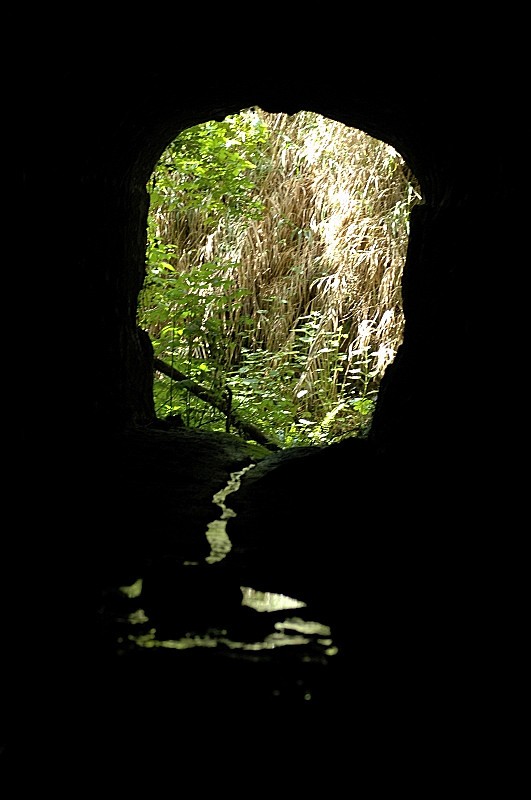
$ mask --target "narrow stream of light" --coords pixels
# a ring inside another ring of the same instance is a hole
[[[230,474],[230,478],[226,486],[214,495],[213,502],[221,508],[222,513],[220,518],[208,524],[206,536],[211,548],[211,552],[206,559],[207,563],[214,563],[223,560],[232,547],[232,544],[226,532],[226,528],[227,520],[236,516],[236,513],[225,505],[224,501],[227,496],[240,488],[241,482],[241,477],[256,465],[252,464],[239,471]]]

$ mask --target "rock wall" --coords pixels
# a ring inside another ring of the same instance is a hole
[[[76,306],[77,354],[82,363],[91,365],[92,379],[83,383],[84,421],[92,426],[119,429],[147,422],[153,415],[150,360],[135,331],[136,298],[143,283],[148,199],[144,186],[160,153],[182,128],[256,104],[270,111],[312,110],[362,129],[394,146],[406,159],[422,185],[424,204],[415,210],[411,223],[410,245],[403,281],[403,299],[406,322],[404,344],[382,387],[373,426],[374,439],[382,449],[421,448],[437,437],[454,442],[464,428],[475,436],[485,423],[483,367],[478,366],[485,356],[484,332],[490,311],[500,300],[499,272],[504,263],[506,195],[506,153],[501,136],[494,149],[484,135],[485,111],[459,93],[459,84],[428,95],[413,90],[396,95],[368,90],[361,94],[336,87],[334,92],[287,82],[277,89],[242,87],[238,82],[209,90],[198,84],[178,90],[163,74],[147,87],[148,76],[134,74],[123,102],[114,106],[103,81],[91,96],[93,106],[83,116],[89,124],[77,133],[76,150],[84,155],[66,166],[70,212],[68,223],[75,240],[84,300]]]
[[[135,728],[168,736],[168,702],[190,755],[204,749],[205,725],[191,694],[180,717],[180,696],[193,684],[209,703],[194,662],[176,673],[174,659],[140,655],[132,668],[115,657],[101,613],[102,576],[125,555],[146,559],[174,555],[190,535],[178,514],[191,515],[202,496],[193,482],[202,472],[175,435],[149,437],[146,446],[135,450],[134,436],[110,459],[118,438],[153,421],[151,353],[135,322],[137,296],[143,283],[148,205],[145,185],[160,154],[183,128],[255,105],[272,112],[314,111],[360,129],[395,146],[421,182],[424,204],[414,210],[403,288],[406,323],[403,346],[383,380],[369,443],[352,442],[285,465],[258,485],[242,487],[240,520],[252,520],[257,550],[278,565],[287,553],[293,577],[319,591],[318,571],[326,571],[328,612],[345,617],[341,641],[350,656],[332,708],[338,746],[347,723],[372,750],[377,770],[387,769],[389,753],[398,752],[407,778],[431,757],[437,762],[428,779],[447,773],[448,761],[468,764],[472,740],[479,753],[484,742],[498,760],[497,742],[510,730],[499,709],[510,704],[504,690],[496,694],[514,608],[514,563],[519,560],[511,463],[506,456],[519,422],[512,409],[514,322],[523,258],[509,255],[518,225],[508,179],[514,147],[507,93],[472,60],[469,71],[447,70],[451,54],[426,73],[393,82],[390,71],[372,81],[354,59],[348,72],[317,79],[301,68],[262,78],[221,68],[206,75],[175,47],[173,69],[156,70],[147,59],[102,62],[99,53],[31,67],[19,92],[14,139],[7,152],[17,156],[15,262],[12,300],[17,356],[15,458],[7,461],[13,481],[6,517],[11,527],[3,560],[11,579],[5,582],[8,625],[17,613],[17,623],[3,635],[9,651],[6,683],[10,700],[4,738],[23,766],[49,756],[52,769],[68,751],[93,768],[102,737],[107,736],[109,759],[114,758],[121,713],[129,722],[122,750],[130,758],[130,734]],[[231,661],[226,677],[241,699],[219,692],[219,741],[231,716],[245,733],[260,712],[247,705],[257,682],[251,660]],[[303,731],[305,716],[298,705],[283,718],[290,743],[294,717]],[[331,728],[328,706],[311,739]],[[348,751],[339,751],[351,777],[353,745],[347,735]],[[352,568],[342,553],[344,540],[355,555]],[[198,740],[187,736],[196,715]],[[303,555],[306,533],[313,550]],[[474,784],[482,767],[470,768]],[[209,459],[210,438],[200,460]]]

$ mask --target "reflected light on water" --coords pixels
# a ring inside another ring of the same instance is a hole
[[[201,648],[213,648],[223,645],[230,649],[257,650],[272,649],[282,643],[288,643],[263,640],[265,641],[256,643],[249,643],[235,642],[221,635],[201,635],[187,636],[174,640],[158,640],[156,637],[156,629],[151,629],[148,633],[140,636],[129,635],[128,639],[141,647],[150,648],[160,647],[163,648],[181,650],[200,647]],[[303,642],[293,642],[299,644]],[[309,640],[302,640],[306,642]]]
[[[158,639],[156,628],[151,628],[147,633],[127,635],[127,641],[142,648],[153,648],[158,647],[181,650],[197,647],[202,648],[211,648],[219,646],[246,651],[271,650],[279,647],[293,645],[306,645],[310,643],[310,637],[317,636],[322,637],[317,641],[321,646],[329,648],[326,654],[333,655],[332,641],[329,637],[331,632],[329,627],[318,622],[295,617],[274,623],[274,631],[258,642],[247,642],[235,641],[228,636],[226,630],[210,630],[205,634],[188,633],[177,639]],[[271,612],[306,607],[305,603],[281,594],[257,591],[249,587],[241,587],[242,595],[242,604],[259,612]],[[138,608],[120,621],[133,625],[149,623],[149,619],[142,608]],[[120,591],[130,598],[139,598],[142,588],[142,579],[127,587],[120,587]],[[118,642],[123,643],[125,638],[120,637]]]
[[[230,474],[230,478],[226,486],[213,496],[213,503],[217,504],[221,509],[222,513],[219,519],[209,523],[206,533],[206,537],[212,550],[206,559],[207,563],[215,563],[223,560],[231,549],[232,545],[230,540],[226,532],[226,521],[236,516],[235,512],[226,506],[224,502],[227,495],[237,491],[240,487],[240,480],[243,475],[256,465],[252,464],[239,471]]]
[[[250,607],[259,612],[275,612],[281,610],[285,610],[306,607],[306,603],[284,595],[267,592],[261,592],[248,587],[240,587],[243,596],[242,605]]]
[[[140,578],[132,584],[128,586],[123,586],[119,587],[119,591],[127,597],[133,599],[134,599],[140,596],[142,591],[143,585],[143,580]]]
[[[287,633],[290,628],[289,619],[282,624],[282,629],[276,625],[279,629],[265,637],[263,641],[255,642],[245,642],[235,641],[229,638],[226,631],[213,631],[204,635],[192,635],[188,634],[178,639],[167,639],[163,640],[157,639],[157,633],[155,628],[150,629],[147,633],[139,635],[132,634],[127,637],[128,641],[142,648],[161,648],[183,650],[194,648],[213,648],[221,646],[231,650],[252,651],[274,650],[278,647],[309,644],[311,640],[301,632]],[[315,632],[313,629],[316,623],[311,623],[308,633],[311,634]],[[293,629],[299,627],[303,629],[305,622],[301,620],[302,625],[294,624]],[[326,645],[327,640],[320,643]]]
[[[260,641],[243,642],[232,639],[226,630],[191,631],[176,639],[158,639],[155,626],[141,633],[122,636],[117,640],[122,644],[126,643],[143,648],[162,648],[178,650],[223,647],[230,650],[251,651],[262,651],[273,650],[279,647],[317,643],[329,657],[337,652],[332,642],[330,628],[318,622],[295,617],[273,623],[273,630]],[[236,515],[224,502],[226,496],[240,488],[240,478],[255,465],[251,464],[238,472],[232,473],[226,487],[214,495],[213,502],[221,508],[221,517],[208,525],[206,536],[211,549],[206,561],[211,564],[223,560],[231,550],[232,544],[226,532],[226,521]],[[256,590],[250,587],[241,586],[242,598],[241,605],[259,612],[276,612],[307,607],[305,602],[282,594]],[[129,625],[147,625],[150,621],[141,607],[118,620]],[[140,577],[132,585],[119,587],[119,592],[129,599],[137,599],[142,595],[143,581]]]

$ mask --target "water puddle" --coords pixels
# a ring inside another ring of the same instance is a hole
[[[161,648],[179,650],[186,650],[192,648],[212,648],[219,647],[231,650],[251,651],[272,650],[280,647],[298,645],[315,645],[327,656],[334,655],[337,651],[333,644],[330,628],[321,623],[299,617],[290,617],[274,622],[271,631],[260,641],[241,641],[230,637],[227,630],[210,630],[204,633],[188,633],[177,638],[163,639],[158,637],[156,628],[150,625],[150,620],[143,608],[137,607],[124,615],[116,617],[116,621],[127,627],[140,625],[143,629],[138,633],[131,633],[118,637],[118,643],[125,649],[135,646],[143,648]],[[240,587],[242,594],[241,607],[248,607],[259,613],[273,613],[284,610],[292,610],[306,607],[305,603],[281,594],[257,591],[249,587]],[[139,579],[133,585],[120,587],[119,592],[130,601],[138,601],[141,597],[143,581]]]
[[[211,548],[210,554],[206,559],[207,563],[215,563],[223,560],[232,548],[232,544],[227,534],[226,529],[227,520],[236,516],[236,513],[225,505],[225,500],[228,495],[238,490],[241,484],[241,480],[242,476],[256,465],[252,464],[237,472],[231,473],[229,481],[225,487],[214,495],[213,499],[213,503],[218,505],[222,511],[220,518],[211,522],[207,527],[206,536]]]
[[[118,625],[117,640],[121,653],[137,648],[162,648],[168,650],[187,650],[193,648],[210,649],[214,648],[243,653],[261,651],[265,653],[284,648],[298,647],[304,654],[303,659],[322,661],[336,654],[337,650],[331,637],[331,631],[328,626],[302,616],[279,618],[279,612],[306,609],[304,601],[278,593],[258,591],[251,587],[240,586],[241,600],[239,607],[227,620],[226,626],[214,628],[188,630],[182,635],[170,636],[159,636],[156,620],[151,619],[142,606],[143,580],[140,578],[133,583],[110,592],[121,607],[121,611],[115,613],[115,620]],[[209,523],[205,534],[211,550],[206,559],[206,564],[214,564],[226,559],[233,547],[226,529],[227,521],[237,515],[225,502],[227,497],[240,488],[241,477],[256,465],[252,464],[237,472],[232,473],[226,486],[214,495],[213,501],[221,510],[221,517]],[[241,628],[237,623],[239,614],[246,614],[245,609],[252,609],[260,617],[270,614],[272,618],[268,631],[264,631],[264,624],[250,624],[246,616],[245,639],[231,632],[231,626],[241,633]],[[185,569],[197,567],[198,562],[183,562],[180,567]],[[215,594],[211,599],[214,609],[217,605]],[[186,614],[186,597],[182,611]],[[178,568],[174,581],[178,581]]]

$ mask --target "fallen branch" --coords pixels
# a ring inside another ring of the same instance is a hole
[[[230,423],[244,438],[253,440],[271,450],[282,450],[281,445],[269,437],[253,424],[242,419],[231,407],[229,394],[226,400],[192,380],[188,376],[159,359],[154,358],[154,369],[175,381],[178,385],[203,401],[214,407],[226,415]]]

